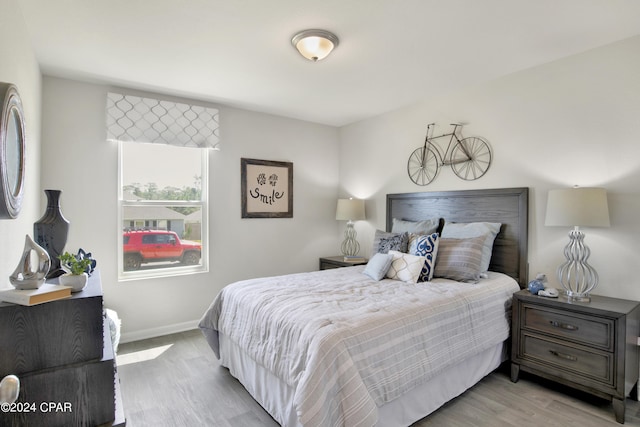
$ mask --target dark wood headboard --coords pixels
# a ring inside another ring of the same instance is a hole
[[[443,223],[442,219],[453,222],[498,222],[503,223],[495,241],[489,270],[504,273],[514,278],[523,289],[528,285],[528,188],[505,188],[500,189],[473,190],[387,194],[386,230],[391,231],[393,218],[417,221],[432,218],[441,218],[441,227]]]

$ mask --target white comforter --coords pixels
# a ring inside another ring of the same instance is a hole
[[[251,357],[296,390],[294,399],[300,424],[304,426],[373,426],[377,420],[377,406],[391,401],[426,381],[440,370],[505,340],[509,334],[509,312],[512,294],[519,290],[517,283],[506,275],[493,273],[475,285],[440,279],[425,283],[412,284],[386,279],[377,283],[361,273],[363,266],[241,281],[227,286],[219,293],[199,324],[218,356],[217,337],[218,330],[232,340]]]

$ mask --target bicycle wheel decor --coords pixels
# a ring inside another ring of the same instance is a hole
[[[481,177],[488,171],[492,158],[492,154],[487,142],[478,137],[467,137],[457,142],[453,148],[451,155],[451,166],[455,174],[460,178],[466,180],[475,180]]]
[[[408,175],[413,182],[418,185],[425,186],[434,180],[438,173],[440,164],[439,159],[435,151],[431,148],[430,143],[417,149],[410,155],[407,166]]]

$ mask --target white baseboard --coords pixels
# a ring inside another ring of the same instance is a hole
[[[123,332],[121,335],[120,344],[130,342],[176,333],[190,330],[197,329],[199,320],[194,320],[186,322],[154,328],[130,332]]]

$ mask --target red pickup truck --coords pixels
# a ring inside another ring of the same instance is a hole
[[[156,230],[145,230],[141,231],[125,231],[123,234],[123,240],[124,270],[138,270],[143,263],[158,262],[178,261],[186,265],[194,265],[199,264],[201,256],[202,247],[200,243],[184,240],[181,241],[176,233],[172,231]]]

